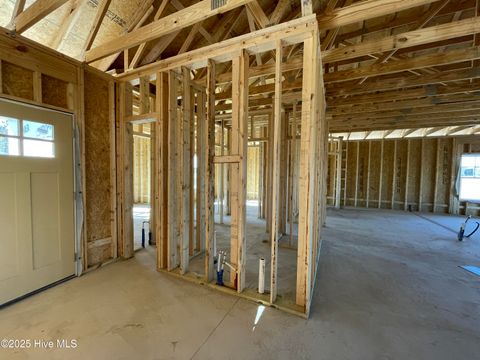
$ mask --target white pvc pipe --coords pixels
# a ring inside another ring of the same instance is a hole
[[[258,291],[261,295],[262,294],[265,292],[265,260],[264,258],[260,258],[259,261],[259,276]]]

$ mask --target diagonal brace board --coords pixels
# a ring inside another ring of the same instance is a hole
[[[211,0],[204,0],[191,6],[160,19],[130,33],[126,34],[104,44],[92,49],[87,52],[85,61],[89,63],[120,51],[124,50],[182,29],[204,20],[214,15],[220,14],[251,2],[253,0],[227,0],[224,5],[215,9],[211,9]]]

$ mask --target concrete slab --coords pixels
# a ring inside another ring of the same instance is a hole
[[[478,357],[480,346],[480,281],[457,265],[480,263],[480,242],[474,239],[460,244],[453,233],[413,214],[400,211],[347,210],[329,211],[311,317],[308,321],[291,315],[156,272],[154,248],[139,251],[133,259],[115,263],[0,310],[0,338],[15,339],[77,339],[77,349],[38,349],[0,350],[0,359],[290,359],[473,359]]]

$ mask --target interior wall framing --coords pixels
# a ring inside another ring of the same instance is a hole
[[[457,137],[441,137],[363,140],[347,141],[330,140],[327,198],[329,206],[335,206],[337,193],[340,199],[340,206],[372,208],[427,212],[474,215],[480,215],[480,205],[458,200],[455,189],[455,183],[462,154],[480,151],[480,140],[474,136],[459,136]],[[345,158],[338,161],[338,156]],[[342,150],[337,149],[341,143]]]

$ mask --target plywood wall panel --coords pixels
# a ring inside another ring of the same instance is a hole
[[[348,146],[347,157],[347,170],[348,168],[346,183],[346,206],[353,206],[354,204],[355,193],[356,181],[356,157],[357,151],[356,153],[357,143],[355,142],[350,142]]]
[[[9,95],[29,100],[34,100],[33,91],[33,71],[24,68],[10,63],[2,60],[2,84],[3,82],[2,91],[3,93]]]
[[[368,189],[369,195],[369,207],[373,207],[378,208],[378,204],[380,189],[380,173],[382,160],[381,145],[382,145],[381,141],[371,141],[370,157],[369,176],[369,185]]]
[[[397,148],[395,160],[395,176],[394,183],[395,181],[394,192],[394,204],[393,208],[397,210],[404,210],[405,206],[404,205],[406,186],[405,188],[407,172],[407,164],[408,140],[396,140],[397,144]]]
[[[359,142],[359,149],[360,153],[358,167],[358,195],[357,193],[358,199],[357,206],[364,207],[366,206],[367,188],[368,166],[368,152],[369,142]]]
[[[420,188],[420,174],[421,170],[422,150],[422,140],[409,140],[408,163],[408,170],[407,193],[407,208],[414,211],[418,211]]]
[[[108,81],[90,72],[85,72],[85,136],[86,200],[87,243],[102,239],[112,237],[111,218],[112,189],[111,184],[111,143],[110,130],[109,87]],[[110,252],[101,250],[102,255],[89,257],[89,265],[93,265],[91,259],[102,262],[110,257]]]
[[[383,172],[381,182],[382,186],[381,205],[381,209],[391,209],[391,201],[393,194],[394,189],[393,189],[394,149],[395,141],[384,141],[383,167],[382,172]]]
[[[420,211],[425,211],[429,212],[433,211],[433,207],[435,186],[436,160],[436,139],[424,139],[423,150],[423,160],[421,166],[422,177],[421,182],[422,193],[421,200],[421,206]]]
[[[42,74],[42,81],[41,79],[42,87],[42,102],[54,106],[64,108],[68,108],[68,102],[67,91],[68,83],[58,79]]]

